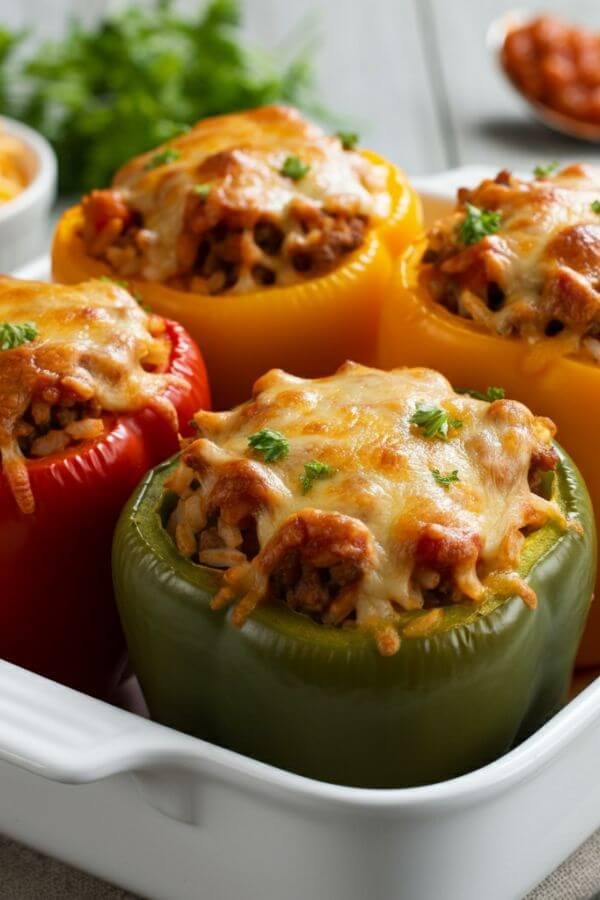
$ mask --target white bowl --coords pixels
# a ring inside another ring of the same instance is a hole
[[[30,260],[41,252],[48,239],[49,213],[55,197],[57,177],[57,164],[54,152],[46,139],[33,129],[10,118],[0,117],[0,130],[18,139],[24,147],[24,162],[29,180],[28,186],[14,198],[0,205],[0,272],[10,272]]]

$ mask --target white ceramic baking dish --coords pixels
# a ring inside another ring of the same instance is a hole
[[[0,663],[0,831],[142,895],[167,900],[232,900],[239,897],[249,900],[392,900],[519,900],[600,825],[600,780],[597,775],[600,746],[600,679],[592,684],[531,738],[496,762],[458,779],[428,787],[374,791],[328,785],[293,775],[158,725],[137,714],[89,698],[6,663]],[[438,212],[456,185],[473,183],[487,171],[471,168],[417,181],[429,211]],[[120,699],[129,709],[142,709],[132,682]],[[30,277],[47,277],[47,261],[21,272]]]

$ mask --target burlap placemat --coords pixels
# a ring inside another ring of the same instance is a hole
[[[137,900],[134,895],[31,850],[22,845],[7,839],[0,838],[0,897],[9,900],[91,900]],[[580,848],[540,885],[527,896],[526,900],[590,900],[600,897],[600,831],[587,840]]]

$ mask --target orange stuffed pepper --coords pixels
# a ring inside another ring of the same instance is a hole
[[[182,322],[199,344],[207,361],[216,407],[231,406],[246,397],[254,380],[267,369],[280,366],[300,376],[324,376],[348,357],[366,363],[373,362],[381,307],[391,275],[393,260],[422,229],[419,199],[396,167],[370,152],[354,150],[355,135],[328,136],[293,109],[274,106],[204,120],[183,136],[126,164],[116,175],[110,189],[93,191],[60,219],[53,246],[53,274],[57,280],[69,283],[104,275],[123,280],[154,311]]]
[[[600,396],[600,168],[572,165],[555,174],[542,173],[528,182],[503,172],[472,190],[460,189],[455,212],[433,225],[424,241],[407,251],[397,269],[382,315],[378,353],[378,364],[389,367],[404,363],[439,367],[455,386],[474,388],[483,393],[497,387],[557,422],[563,444],[582,470],[600,521],[600,429],[597,412]],[[600,604],[594,604],[578,660],[583,664],[600,663]],[[500,392],[491,390],[491,400]]]

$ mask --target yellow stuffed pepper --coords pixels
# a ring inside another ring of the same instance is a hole
[[[493,399],[501,389],[557,422],[562,441],[584,474],[599,518],[600,508],[600,427],[598,416],[600,397],[600,169],[574,165],[554,174],[538,170],[536,177],[527,182],[504,172],[471,190],[460,189],[455,212],[434,224],[423,242],[408,249],[397,268],[382,315],[377,363],[388,368],[400,364],[437,366],[455,386],[473,388]],[[594,605],[578,660],[583,664],[600,663],[600,604]]]
[[[246,397],[254,380],[265,370],[278,366],[303,376],[324,376],[348,357],[368,364],[373,361],[380,312],[395,257],[422,229],[419,199],[396,167],[372,153],[354,150],[355,135],[328,136],[293,109],[274,106],[204,120],[183,136],[126,164],[115,176],[111,189],[93,191],[60,219],[53,246],[53,276],[70,284],[96,275],[125,280],[132,291],[154,311],[182,322],[202,347],[211,379],[215,406],[230,406]]]

